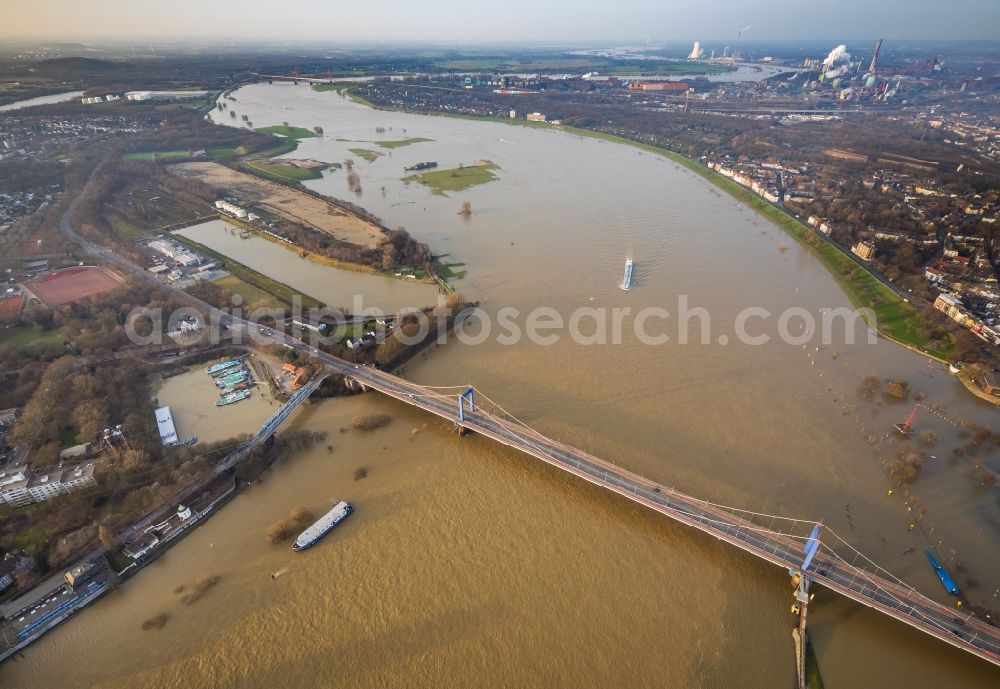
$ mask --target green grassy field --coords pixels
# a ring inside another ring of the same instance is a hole
[[[278,141],[277,145],[254,152],[247,157],[260,159],[263,158],[270,158],[296,151],[299,143],[296,139],[290,138],[286,138]]]
[[[331,83],[317,83],[312,85],[312,90],[319,92],[336,91],[337,93],[353,86],[357,86],[359,82],[335,81]]]
[[[367,149],[359,148],[350,148],[349,151],[355,155],[369,162],[373,162],[378,158],[384,155],[384,154]]]
[[[459,262],[454,262],[450,263],[442,263],[439,268],[439,276],[445,280],[458,279],[463,279],[468,272],[465,270],[456,270],[456,269],[465,267],[465,263]]]
[[[185,150],[172,150],[174,151],[150,152],[134,152],[123,155],[123,160],[155,161],[165,161],[185,159],[191,157],[189,151]],[[232,148],[214,148],[207,149],[204,156],[197,156],[209,159],[215,159],[233,156],[237,154],[236,150]]]
[[[280,178],[287,181],[301,181],[322,178],[322,171],[318,168],[303,168],[293,165],[277,163],[250,161],[244,163],[246,166],[263,173]]]
[[[257,306],[263,305],[279,306],[280,302],[274,296],[263,290],[245,281],[234,275],[231,274],[214,281],[215,284],[235,294],[242,295],[244,307],[252,305]]]
[[[36,326],[21,326],[17,327],[0,330],[0,345],[6,344],[18,348],[27,346],[36,343],[62,344],[65,340],[58,330],[53,330],[46,332]]]
[[[422,137],[412,137],[400,140],[396,140],[374,141],[375,144],[381,147],[391,149],[399,148],[422,142],[430,142],[434,140]]]
[[[483,165],[468,166],[461,168],[429,171],[408,176],[403,178],[404,183],[416,182],[429,186],[435,194],[443,194],[447,191],[462,191],[476,185],[487,183],[498,178],[492,171],[499,167],[491,162]]]
[[[189,152],[185,150],[175,150],[173,151],[149,152],[134,152],[123,155],[123,160],[137,160],[144,161],[181,159],[189,157]]]
[[[298,139],[316,137],[320,135],[311,130],[303,127],[278,125],[256,128],[255,131],[270,133],[289,138]]]

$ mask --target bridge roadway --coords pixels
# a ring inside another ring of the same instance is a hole
[[[798,570],[803,560],[803,539],[775,533],[729,511],[668,488],[582,451],[546,437],[529,428],[479,409],[466,413],[463,427],[507,445],[689,525],[787,570]],[[968,613],[937,603],[909,587],[882,577],[869,570],[854,566],[837,557],[824,545],[809,568],[810,579],[861,604],[879,611],[994,664],[1000,665],[1000,630],[972,617]],[[449,397],[371,367],[358,366],[325,354],[319,357],[333,369],[367,387],[457,423],[457,402],[455,397]]]

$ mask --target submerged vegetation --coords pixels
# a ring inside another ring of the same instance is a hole
[[[164,612],[165,613],[160,613],[146,620],[142,624],[142,629],[145,631],[162,629],[166,624],[169,619],[170,615]]]
[[[352,419],[351,426],[354,430],[371,431],[388,425],[391,421],[391,416],[384,414],[373,414],[375,415],[356,416]]]
[[[277,521],[268,528],[267,533],[267,538],[270,543],[276,544],[288,539],[306,528],[315,521],[313,514],[304,507],[297,507],[292,510],[287,518]]]
[[[202,598],[206,593],[218,584],[221,580],[221,576],[217,575],[210,575],[203,573],[196,580],[192,586],[190,591],[181,597],[181,604],[188,606],[192,605]]]

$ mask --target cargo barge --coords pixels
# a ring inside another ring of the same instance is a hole
[[[299,535],[292,547],[293,551],[299,551],[309,548],[321,539],[331,530],[353,512],[353,506],[348,502],[340,501],[335,506]]]
[[[625,290],[629,290],[632,284],[634,263],[633,259],[630,257],[626,259],[624,275],[620,284],[621,289]]]

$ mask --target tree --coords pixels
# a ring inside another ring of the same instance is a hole
[[[53,325],[53,314],[49,309],[40,303],[36,302],[27,307],[24,312],[24,318],[27,322],[38,326],[45,330],[51,329]]]
[[[901,400],[906,399],[910,393],[910,385],[905,381],[898,380],[890,383],[886,389],[886,395]]]
[[[125,469],[130,470],[135,470],[140,468],[149,461],[149,456],[143,449],[127,449],[122,456],[122,464]]]
[[[110,529],[103,523],[98,526],[98,539],[102,546],[111,551],[115,547],[116,543],[115,539]]]
[[[106,405],[101,399],[89,399],[77,404],[71,415],[71,419],[78,432],[78,438],[83,442],[92,442],[96,436],[106,428],[110,420],[110,415]]]

